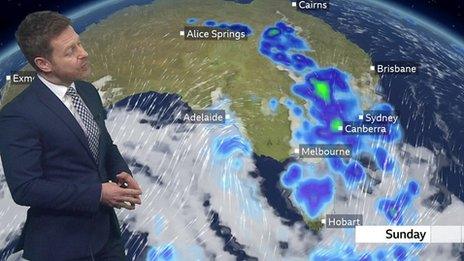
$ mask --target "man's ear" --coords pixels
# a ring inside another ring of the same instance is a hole
[[[43,57],[37,57],[33,59],[37,67],[42,71],[46,73],[51,72],[52,70],[52,65],[50,61]]]

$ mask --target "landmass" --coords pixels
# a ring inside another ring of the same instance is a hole
[[[373,97],[378,77],[369,71],[371,63],[369,55],[321,20],[312,16],[298,12],[287,1],[269,0],[256,0],[249,4],[237,4],[232,2],[207,0],[177,1],[158,0],[148,5],[130,7],[117,12],[111,16],[89,27],[81,35],[84,46],[89,53],[93,71],[89,81],[95,81],[110,75],[112,80],[103,87],[104,91],[115,89],[120,90],[120,95],[116,95],[107,100],[107,105],[132,94],[149,91],[176,93],[193,108],[204,108],[211,104],[211,92],[219,90],[231,99],[231,108],[242,121],[255,153],[270,156],[281,161],[289,157],[291,133],[289,114],[287,110],[279,110],[271,114],[262,114],[262,105],[267,103],[274,97],[294,97],[289,87],[296,81],[287,71],[277,67],[260,54],[258,50],[261,33],[268,26],[279,20],[285,21],[299,30],[299,34],[310,46],[308,53],[321,68],[333,66],[351,75],[350,85],[354,90],[367,97]],[[220,22],[241,23],[248,25],[253,30],[252,35],[243,41],[186,41],[178,34],[193,16],[200,21],[213,20]],[[24,88],[16,86],[5,92],[4,104]]]

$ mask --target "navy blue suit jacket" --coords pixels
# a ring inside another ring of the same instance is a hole
[[[115,175],[122,171],[131,172],[109,134],[105,125],[106,113],[98,93],[92,84],[81,81],[75,81],[77,91],[90,110],[100,128],[99,153],[97,162],[93,158],[84,132],[71,113],[55,94],[36,77],[31,84],[0,111],[0,153],[7,183],[13,199],[17,204],[30,207],[27,212],[27,217],[17,249],[24,248],[23,257],[32,260],[64,260],[86,256],[99,251],[107,241],[110,231],[116,230],[117,236],[121,235],[116,215],[114,209],[100,203],[101,191],[101,184],[111,179],[115,180]]]

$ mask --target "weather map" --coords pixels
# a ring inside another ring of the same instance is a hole
[[[88,81],[95,85],[107,110],[106,125],[143,191],[143,205],[134,211],[118,210],[126,253],[131,260],[461,260],[464,256],[464,212],[462,131],[451,123],[462,124],[464,43],[440,31],[426,22],[393,6],[375,1],[292,1],[270,0],[236,1],[208,0],[130,0],[125,1],[104,1],[68,13],[89,55],[93,71]],[[18,260],[13,251],[25,219],[26,209],[13,203],[0,165],[0,243],[0,259]],[[0,52],[1,107],[27,87],[20,73],[33,70],[16,47]]]

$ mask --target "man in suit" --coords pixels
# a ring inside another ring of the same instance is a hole
[[[29,62],[37,70],[37,75],[31,84],[0,111],[0,156],[2,160],[7,183],[14,201],[20,205],[29,206],[27,217],[17,249],[24,249],[23,257],[29,260],[59,261],[64,260],[125,260],[124,250],[121,240],[121,234],[114,208],[134,209],[136,204],[141,204],[141,190],[109,134],[105,125],[106,113],[98,92],[92,84],[79,80],[88,76],[90,72],[88,56],[71,24],[69,19],[55,12],[45,11],[30,14],[21,23],[16,33],[16,37],[21,50]]]

